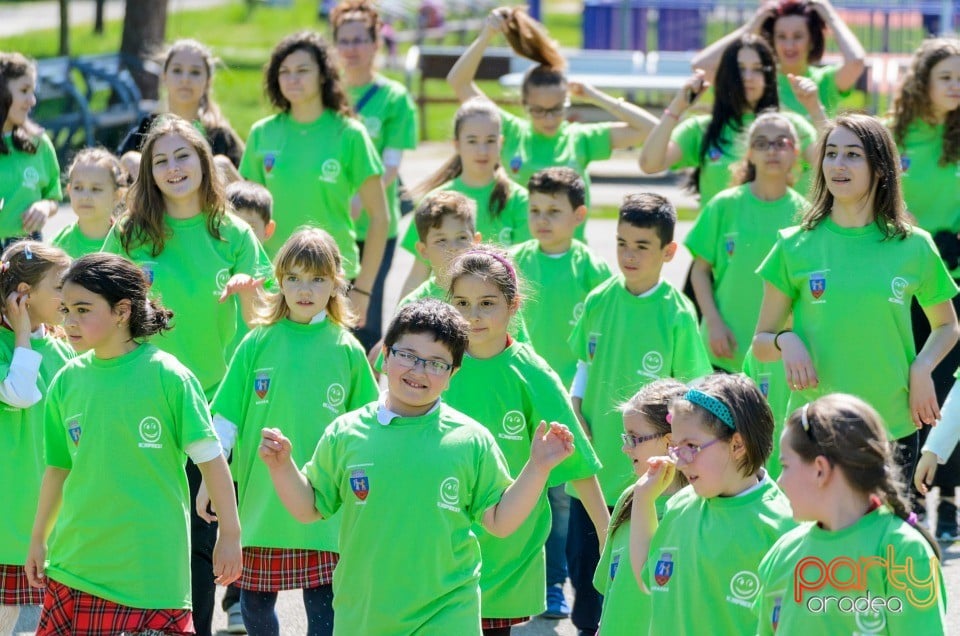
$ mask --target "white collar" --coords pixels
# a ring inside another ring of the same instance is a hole
[[[744,496],[749,494],[759,489],[765,485],[769,480],[769,476],[765,468],[761,468],[762,475],[756,484],[741,492],[734,496],[735,498]]]
[[[634,295],[638,298],[645,298],[650,296],[654,294],[659,288],[663,284],[663,279],[661,279],[652,287],[647,291],[640,294]]]
[[[312,325],[320,323],[326,320],[327,314],[326,310],[323,310],[317,314],[312,318],[308,324]]]
[[[382,426],[387,426],[391,424],[394,419],[405,417],[390,410],[386,405],[386,392],[383,392],[378,400],[377,419]],[[435,403],[424,415],[428,415],[438,410],[442,401],[438,398]]]

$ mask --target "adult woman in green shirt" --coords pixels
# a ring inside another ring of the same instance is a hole
[[[516,53],[538,63],[526,72],[522,86],[522,103],[528,117],[524,119],[502,110],[504,142],[501,152],[502,162],[511,178],[524,187],[535,172],[545,168],[560,166],[573,168],[586,181],[588,209],[590,204],[588,166],[590,162],[609,158],[612,150],[637,146],[643,142],[657,121],[650,113],[622,99],[616,99],[590,86],[568,81],[565,71],[566,63],[555,42],[551,41],[543,27],[519,8],[500,7],[491,12],[481,33],[452,68],[446,79],[461,102],[484,94],[473,81],[488,45],[498,33],[503,33]],[[582,124],[565,121],[571,95],[602,109],[618,120],[611,123]],[[583,238],[581,225],[576,238]]]
[[[836,114],[840,101],[853,89],[864,69],[865,49],[828,0],[781,0],[762,4],[746,24],[702,50],[692,61],[692,66],[703,70],[711,81],[715,75],[724,49],[732,42],[746,34],[755,34],[763,37],[775,51],[778,68],[777,81],[780,91],[782,108],[806,116],[802,103],[790,93],[790,76],[810,78],[816,85],[819,97],[828,116],[832,117]],[[828,27],[834,35],[844,61],[839,65],[819,65],[825,49],[825,32]]]

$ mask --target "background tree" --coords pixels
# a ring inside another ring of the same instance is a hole
[[[164,45],[168,0],[126,0],[120,53],[126,56],[143,62],[160,51]],[[158,77],[134,66],[131,71],[144,98],[155,100],[158,96]]]

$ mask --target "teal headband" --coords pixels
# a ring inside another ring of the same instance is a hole
[[[734,420],[731,412],[727,406],[718,399],[714,397],[696,389],[690,389],[684,394],[683,399],[705,409],[732,429],[735,430]]]

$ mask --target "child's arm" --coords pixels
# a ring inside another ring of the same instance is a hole
[[[607,534],[607,529],[610,522],[610,513],[602,493],[597,477],[595,475],[588,478],[570,481],[570,484],[577,493],[596,530],[599,542],[599,548],[602,553]]]
[[[738,348],[738,344],[733,333],[726,324],[716,304],[714,293],[713,266],[702,257],[696,257],[693,263],[690,275],[690,279],[696,299],[705,319],[707,327],[711,352],[717,357],[726,358],[733,358],[733,352]]]
[[[933,425],[941,416],[931,373],[957,342],[960,331],[951,299],[922,308],[931,327],[931,332],[910,368],[909,395],[911,413],[915,426],[920,429],[924,424]]]
[[[835,76],[836,88],[841,92],[845,92],[853,87],[864,71],[866,52],[856,36],[845,23],[828,0],[817,0],[810,2],[810,7],[820,15],[833,34],[844,61],[843,65],[839,68]]]
[[[45,199],[33,203],[22,213],[22,227],[25,233],[30,234],[36,232],[40,232],[48,219],[54,215],[59,210],[59,203],[53,200]]]
[[[754,34],[759,35],[764,21],[768,18],[773,17],[776,13],[777,1],[763,2],[754,15],[743,25],[705,48],[691,59],[691,67],[703,70],[707,79],[712,82],[715,77],[723,53],[729,45],[747,34]]]
[[[698,71],[689,78],[674,98],[655,127],[651,130],[641,150],[639,164],[642,171],[647,174],[653,174],[667,169],[683,158],[682,148],[670,138],[675,127],[679,122],[682,115],[707,87],[707,83],[702,72]]]
[[[26,575],[31,586],[40,588],[46,585],[44,572],[46,561],[47,540],[52,529],[61,505],[64,483],[70,471],[65,469],[48,466],[44,473],[39,496],[37,511],[31,535],[31,539],[25,566]]]
[[[582,414],[582,404],[587,382],[589,371],[587,364],[583,360],[578,360],[576,369],[576,373],[570,389],[571,404],[574,412],[580,424],[586,438],[592,441],[592,432],[589,425]]]
[[[362,327],[366,322],[366,314],[377,273],[382,262],[387,240],[389,221],[386,200],[383,186],[380,180],[380,175],[367,178],[360,186],[358,192],[363,208],[367,212],[369,223],[360,265],[361,269],[355,280],[349,296],[359,317],[358,327]]]
[[[0,401],[16,408],[28,408],[40,402],[42,395],[37,385],[42,357],[39,353],[32,350],[30,338],[31,330],[31,322],[27,306],[27,295],[14,291],[7,297],[3,314],[15,334],[15,346],[7,375],[0,384]]]
[[[810,115],[811,121],[818,132],[822,131],[827,124],[828,120],[825,110],[819,96],[819,86],[810,78],[788,74],[788,79],[793,93]],[[804,152],[804,158],[810,165],[815,165],[818,158],[817,144],[810,144]]]
[[[447,80],[461,103],[473,97],[480,97],[484,96],[483,92],[477,87],[473,80],[482,61],[484,52],[496,35],[503,32],[505,27],[505,20],[502,7],[491,11],[487,18],[483,28],[473,43],[467,48],[448,73]]]
[[[213,569],[216,584],[227,586],[238,578],[241,572],[242,556],[240,541],[240,526],[231,475],[223,454],[219,454],[212,460],[197,464],[218,516],[219,524],[218,538],[213,552]]]
[[[914,477],[915,486],[922,494],[926,495],[929,487],[933,482],[938,465],[946,463],[953,452],[960,437],[960,382],[955,382],[943,405],[941,418],[937,425],[931,430],[922,449]]]
[[[532,441],[529,459],[512,485],[505,490],[499,502],[485,511],[482,518],[482,525],[491,534],[498,537],[506,537],[515,531],[527,518],[539,499],[545,487],[551,470],[573,453],[573,436],[565,426],[555,423],[547,424],[541,421]]]
[[[647,560],[651,542],[658,527],[658,523],[655,505],[656,500],[673,481],[676,471],[676,464],[668,457],[656,457],[649,460],[647,472],[638,479],[634,488],[631,512],[630,557],[634,575],[641,589],[647,591],[642,574]]]
[[[240,302],[242,317],[248,327],[253,327],[258,303],[259,303],[265,280],[262,276],[257,278],[243,273],[239,273],[232,276],[226,284],[218,302],[224,303],[232,294],[238,294]]]
[[[769,282],[764,282],[764,294],[756,331],[752,344],[755,357],[762,362],[774,362],[782,358],[788,386],[794,390],[800,390],[817,386],[818,378],[809,353],[805,344],[794,331],[781,331],[786,323],[792,311],[792,299]]]
[[[642,108],[622,99],[616,99],[590,85],[577,82],[569,82],[569,89],[570,94],[602,109],[622,122],[613,124],[610,130],[611,134],[611,146],[615,149],[626,148],[641,145],[658,122],[654,116]]]
[[[291,456],[292,446],[290,440],[284,436],[279,429],[263,428],[259,454],[267,466],[276,491],[283,504],[296,519],[303,523],[311,523],[323,518],[315,508],[314,489],[294,463]]]

